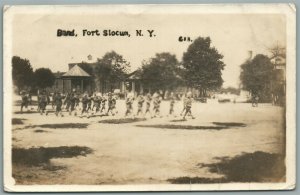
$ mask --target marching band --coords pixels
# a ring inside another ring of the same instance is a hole
[[[92,115],[100,114],[100,116],[114,116],[118,113],[117,104],[118,95],[111,93],[98,93],[100,92],[90,93],[86,92],[80,93],[73,89],[71,92],[64,94],[60,92],[55,92],[51,95],[44,90],[38,91],[37,98],[37,111],[42,115],[49,115],[49,108],[47,111],[47,105],[51,104],[56,116],[64,116],[63,112],[67,113],[71,116],[76,116],[80,113],[80,117],[86,116],[88,118]],[[157,92],[153,94],[148,93],[146,94],[139,93],[135,99],[134,93],[127,93],[125,100],[126,108],[125,117],[133,116],[131,117],[139,116],[146,117],[147,113],[152,118],[161,117],[160,107],[163,98],[161,93]],[[187,115],[194,119],[191,111],[193,99],[190,91],[182,97],[183,105],[183,109],[180,115],[185,119]],[[29,106],[33,107],[32,101],[32,97],[30,93],[24,90],[20,92],[22,101],[21,104],[21,113],[25,107],[28,111]],[[168,99],[169,103],[169,116],[174,116],[174,107],[178,96],[171,92]],[[137,111],[134,115],[133,108],[134,101],[137,101]],[[142,111],[145,104],[145,112]],[[151,108],[151,103],[152,105],[152,111]]]

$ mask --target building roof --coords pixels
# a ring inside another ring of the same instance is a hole
[[[59,78],[63,76],[65,73],[66,72],[58,72],[60,71],[53,73],[55,77],[55,78]]]
[[[140,74],[141,73],[137,70],[132,72],[128,74],[127,75],[127,79],[132,80],[137,80],[141,79]]]
[[[272,58],[271,57],[271,62],[274,64],[286,64],[286,59],[282,56],[276,56]]]
[[[77,65],[76,65],[72,67],[69,71],[62,75],[64,76],[61,77],[91,77],[90,75]]]

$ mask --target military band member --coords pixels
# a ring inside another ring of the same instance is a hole
[[[39,109],[41,116],[44,112],[47,116],[48,114],[48,112],[46,110],[46,106],[48,102],[48,98],[46,94],[46,92],[44,89],[39,96],[39,103],[38,101],[39,107]]]
[[[190,92],[188,93],[187,94],[187,95],[185,103],[185,113],[183,117],[184,120],[186,116],[189,115],[193,118],[192,119],[196,118],[193,116],[191,111],[193,98],[192,97],[192,93]]]
[[[187,97],[185,93],[182,97],[183,107],[182,112],[181,110],[180,116],[182,116],[186,109],[186,105]]]
[[[170,104],[169,115],[171,115],[175,112],[174,111],[175,97],[173,92],[171,92],[170,97]]]
[[[154,93],[153,98],[153,112],[154,110],[152,118],[153,117],[161,116],[160,115],[160,111],[161,97],[159,93]]]
[[[28,106],[33,106],[32,105],[32,95],[30,91],[29,90],[27,94],[28,98]],[[32,107],[31,108],[30,110],[34,110],[33,109]]]
[[[133,111],[132,113],[133,109],[132,105],[134,100],[134,96],[133,93],[129,93],[126,98],[126,108],[125,117],[133,113]]]
[[[71,97],[70,99],[71,94],[69,91],[66,96],[64,101],[65,109],[69,112],[70,107],[71,103],[71,99],[70,101]]]
[[[87,111],[92,110],[92,107],[91,107],[93,100],[92,93],[90,93],[88,97]]]
[[[105,94],[104,94],[101,99],[101,110],[100,111],[101,113],[105,112],[106,107],[106,103],[107,99]]]
[[[57,92],[55,91],[52,96],[52,103],[51,101],[52,108],[54,108],[56,104],[56,98]]]
[[[100,111],[101,99],[101,94],[99,93],[97,93],[93,99],[94,99],[93,109],[92,109],[93,111],[95,107],[96,108],[95,113],[99,112]]]
[[[75,107],[77,100],[77,98],[75,93],[75,89],[73,89],[73,90],[70,94],[70,104],[69,115],[71,115],[74,110],[74,114],[76,117],[77,113],[75,109]]]
[[[137,114],[135,115],[139,116],[137,115],[144,113],[142,112],[143,104],[145,100],[142,94],[139,94],[137,98],[137,103],[138,107]]]
[[[74,96],[75,100],[75,110],[78,110],[78,107],[80,111],[79,102],[80,104],[80,93],[79,92],[74,94],[76,95]]]
[[[81,118],[85,112],[87,114],[87,118],[88,116],[89,118],[87,110],[89,98],[88,100],[88,95],[86,92],[83,96],[81,102],[82,100],[82,107]]]
[[[29,102],[28,96],[26,92],[27,91],[21,91],[21,94],[20,92],[22,100],[21,105],[21,112],[23,112],[23,107],[25,107],[27,109]]]
[[[62,107],[63,99],[64,98],[62,94],[60,93],[62,92],[58,92],[54,97],[54,100],[53,100],[55,103],[56,111],[55,113],[57,117],[60,113],[61,118],[62,117],[63,117],[62,111]]]
[[[116,103],[116,98],[112,95],[113,94],[109,92],[108,97],[108,109],[106,115],[110,114],[109,113],[109,111],[112,115],[113,116],[115,115]]]
[[[150,93],[147,93],[145,100],[146,101],[146,105],[145,114],[143,115],[146,115],[148,113],[151,115],[150,109],[152,98]]]
[[[45,90],[46,95],[47,99],[47,105],[51,103],[50,95],[49,91],[47,91]]]

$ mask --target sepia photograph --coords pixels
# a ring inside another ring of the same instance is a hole
[[[295,188],[296,112],[296,7],[291,4],[221,4],[217,5],[150,5],[4,6],[4,15],[4,72],[4,190],[13,192],[54,191],[162,191],[241,190],[289,190]]]

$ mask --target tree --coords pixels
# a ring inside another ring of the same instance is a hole
[[[95,76],[95,74],[93,66],[94,64],[91,65],[90,63],[82,62],[83,63],[78,63],[78,66],[81,68],[86,72],[93,77]]]
[[[35,70],[34,75],[35,85],[39,88],[41,88],[52,87],[55,81],[55,77],[51,70],[47,68],[40,68]]]
[[[17,56],[13,56],[12,61],[12,73],[13,83],[18,89],[19,90],[27,86],[31,86],[33,81],[33,70],[29,61],[30,60],[24,59],[23,59]]]
[[[125,79],[130,67],[130,63],[125,60],[122,55],[118,54],[114,51],[106,53],[101,59],[98,59],[95,65],[95,71],[96,85],[99,86],[101,82],[102,83],[110,83],[112,88],[112,85],[116,82],[122,81]]]
[[[268,49],[271,54],[271,59],[277,57],[281,57],[286,58],[286,48],[284,46],[280,46],[277,42],[277,44]]]
[[[208,37],[205,38],[199,37],[189,46],[187,50],[183,55],[183,67],[185,68],[185,72],[184,77],[186,82],[189,86],[200,90],[200,96],[206,96],[206,89],[217,89],[222,86],[223,82],[222,75],[222,71],[225,65],[222,60],[223,56],[217,51],[217,49],[211,46],[211,39]]]
[[[243,88],[243,89],[247,90],[253,94],[257,95],[260,97],[261,101],[268,101],[270,97],[271,93],[270,92],[270,88],[273,72],[273,66],[270,60],[267,56],[262,54],[257,54],[252,60],[248,60],[243,64],[241,66],[241,71],[240,78]]]
[[[166,52],[162,53],[160,53],[156,54],[154,58],[151,58],[148,62],[144,62],[139,70],[139,74],[144,85],[153,90],[171,90],[179,84],[180,84],[182,80],[180,76],[179,77],[180,71],[179,64],[177,58],[176,60],[176,56]]]

